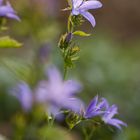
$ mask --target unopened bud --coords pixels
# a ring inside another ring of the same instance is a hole
[[[73,36],[71,32],[69,33],[68,33],[66,37],[65,42],[68,43],[70,42]]]

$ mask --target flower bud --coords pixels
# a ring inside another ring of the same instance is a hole
[[[69,33],[68,33],[65,39],[65,42],[68,43],[70,42],[73,36],[71,32]]]

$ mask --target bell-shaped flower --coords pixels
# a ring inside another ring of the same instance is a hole
[[[94,98],[90,103],[87,108],[85,112],[84,117],[88,119],[91,118],[95,117],[96,116],[102,116],[100,115],[104,114],[105,110],[108,106],[106,99],[104,98],[101,99],[99,103],[99,100],[98,95],[94,97]]]
[[[71,110],[77,113],[80,113],[80,111],[82,104],[83,104],[81,100],[75,97],[74,94],[80,91],[81,89],[81,85],[77,82],[73,80],[63,81],[63,80],[59,72],[55,67],[52,67],[47,70],[48,79],[46,82],[45,80],[40,82],[36,90],[36,99],[37,101],[46,105],[46,108],[48,112],[48,114],[53,114],[54,116],[58,114],[59,114],[60,109],[66,109]]]
[[[88,10],[101,8],[102,6],[101,2],[100,2],[96,0],[86,0],[88,1],[82,0],[72,0],[72,15],[81,15],[85,18],[91,23],[93,27],[97,24],[96,23],[94,16],[90,13],[89,14]]]

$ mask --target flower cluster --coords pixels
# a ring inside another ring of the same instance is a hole
[[[53,66],[54,67],[49,68],[47,72],[48,80],[46,80],[40,81],[36,88],[35,88],[34,92],[32,92],[28,85],[24,82],[19,83],[16,88],[15,87],[13,91],[12,89],[12,95],[14,95],[20,102],[24,110],[28,111],[31,109],[33,102],[37,102],[42,104],[46,106],[45,107],[49,115],[55,115],[59,114],[60,109],[68,109],[73,111],[77,113],[80,113],[80,110],[83,105],[83,102],[79,99],[74,96],[74,94],[79,92],[81,89],[81,85],[77,82],[73,80],[63,81],[63,80],[58,70]]]
[[[121,129],[121,125],[123,126],[127,126],[127,124],[118,119],[112,117],[114,117],[117,113],[118,115],[118,111],[117,111],[118,109],[116,105],[109,106],[109,105],[108,101],[104,98],[103,97],[99,103],[99,99],[97,95],[91,102],[87,108],[85,112],[84,116],[86,119],[90,119],[96,116],[100,116],[105,123],[116,127],[119,129]]]
[[[112,117],[118,113],[117,110],[117,106],[115,105],[109,106],[109,105],[108,101],[104,98],[102,98],[99,102],[99,97],[97,96],[93,99],[86,109],[85,108],[84,103],[73,95],[81,90],[81,85],[77,82],[73,80],[63,81],[63,80],[59,72],[55,67],[50,67],[47,72],[48,80],[40,81],[38,85],[35,89],[33,93],[29,87],[25,82],[19,83],[16,88],[12,91],[12,95],[13,95],[18,99],[21,104],[22,108],[26,111],[30,111],[32,107],[33,103],[33,101],[43,105],[44,108],[49,116],[53,115],[55,118],[61,111],[61,109],[65,109],[73,112],[79,115],[85,119],[92,119],[97,116],[100,116],[105,123],[111,125],[112,125],[120,129],[121,129],[121,125],[126,127],[126,124],[120,120]],[[84,116],[82,112],[82,110],[84,112]]]

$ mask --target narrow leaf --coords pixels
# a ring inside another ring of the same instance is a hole
[[[88,34],[82,31],[76,31],[72,33],[75,35],[82,36],[84,37],[85,36],[90,36],[90,34]]]
[[[17,41],[13,39],[8,36],[4,36],[6,37],[1,37],[0,40],[0,48],[18,48],[22,46],[22,44]]]

